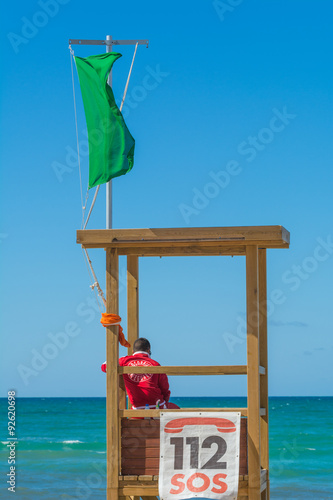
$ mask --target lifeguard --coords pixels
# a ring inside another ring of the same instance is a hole
[[[151,358],[151,347],[149,341],[145,338],[138,338],[133,345],[133,355],[119,358],[119,366],[147,366],[147,374],[124,374],[123,376],[126,389],[129,399],[133,409],[143,409],[148,408],[153,409],[157,407],[162,408],[178,407],[172,403],[169,403],[170,394],[168,378],[166,374],[149,374],[149,366],[160,366],[159,363]],[[106,373],[106,363],[102,363],[101,370]]]

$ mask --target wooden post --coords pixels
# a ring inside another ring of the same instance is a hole
[[[139,280],[138,271],[139,273],[138,264],[138,256],[134,255],[128,255],[127,258],[127,326],[128,340],[131,346],[128,350],[128,355],[131,355],[133,352],[133,345],[134,341],[138,338],[139,334],[139,318],[138,299],[139,289],[138,278]],[[133,496],[130,500],[140,500],[140,496]]]
[[[118,500],[118,485],[120,470],[120,464],[118,459],[120,450],[120,435],[118,410],[119,406],[119,380],[118,369],[119,359],[118,326],[111,326],[106,328],[107,388],[107,393],[106,404],[107,416],[106,420],[107,428],[107,500]],[[118,255],[116,250],[110,249],[106,249],[106,287],[107,313],[119,314],[119,282]]]
[[[134,341],[138,338],[139,334],[139,320],[138,297],[138,278],[138,256],[127,256],[127,303],[128,319],[127,324],[128,336],[128,340],[131,346],[128,350],[128,355],[131,355],[133,352],[133,345]]]
[[[247,342],[248,390],[248,462],[249,484],[249,500],[260,500],[260,409],[259,350],[259,313],[258,272],[258,247],[255,245],[246,245],[246,282],[247,304]]]
[[[265,415],[261,416],[260,423],[261,464],[262,468],[267,470],[267,488],[265,497],[263,491],[262,496],[265,500],[269,500],[269,427],[268,388],[268,364],[267,341],[267,282],[266,249],[260,249],[259,252],[259,343],[260,363],[265,369],[265,374],[260,376],[260,407],[266,409]]]

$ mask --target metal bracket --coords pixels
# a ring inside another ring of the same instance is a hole
[[[149,40],[144,39],[142,40],[113,40],[115,39],[109,40],[99,40],[77,39],[69,39],[69,44],[72,45],[105,45],[109,46],[118,45],[136,45],[137,43],[140,45],[144,45],[148,48],[149,44]]]

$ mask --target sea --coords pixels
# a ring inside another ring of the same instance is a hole
[[[1,478],[0,499],[41,499],[94,500],[106,498],[106,402],[104,398],[17,398],[16,403],[15,486],[15,493],[8,491],[9,455],[7,420],[7,399],[0,399],[1,429],[0,470]],[[269,404],[271,500],[320,500],[333,499],[333,397],[272,397]],[[182,408],[235,407],[246,407],[246,398],[175,397],[171,400]]]

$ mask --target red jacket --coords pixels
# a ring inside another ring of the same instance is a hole
[[[133,408],[145,408],[146,403],[151,407],[155,408],[157,400],[161,401],[159,406],[164,407],[163,403],[167,403],[170,396],[169,384],[167,375],[163,374],[127,374],[123,375],[125,385],[128,396]],[[150,358],[148,353],[139,351],[130,356],[126,356],[119,359],[119,366],[161,366],[158,362]],[[101,367],[102,371],[106,372],[106,362]]]

